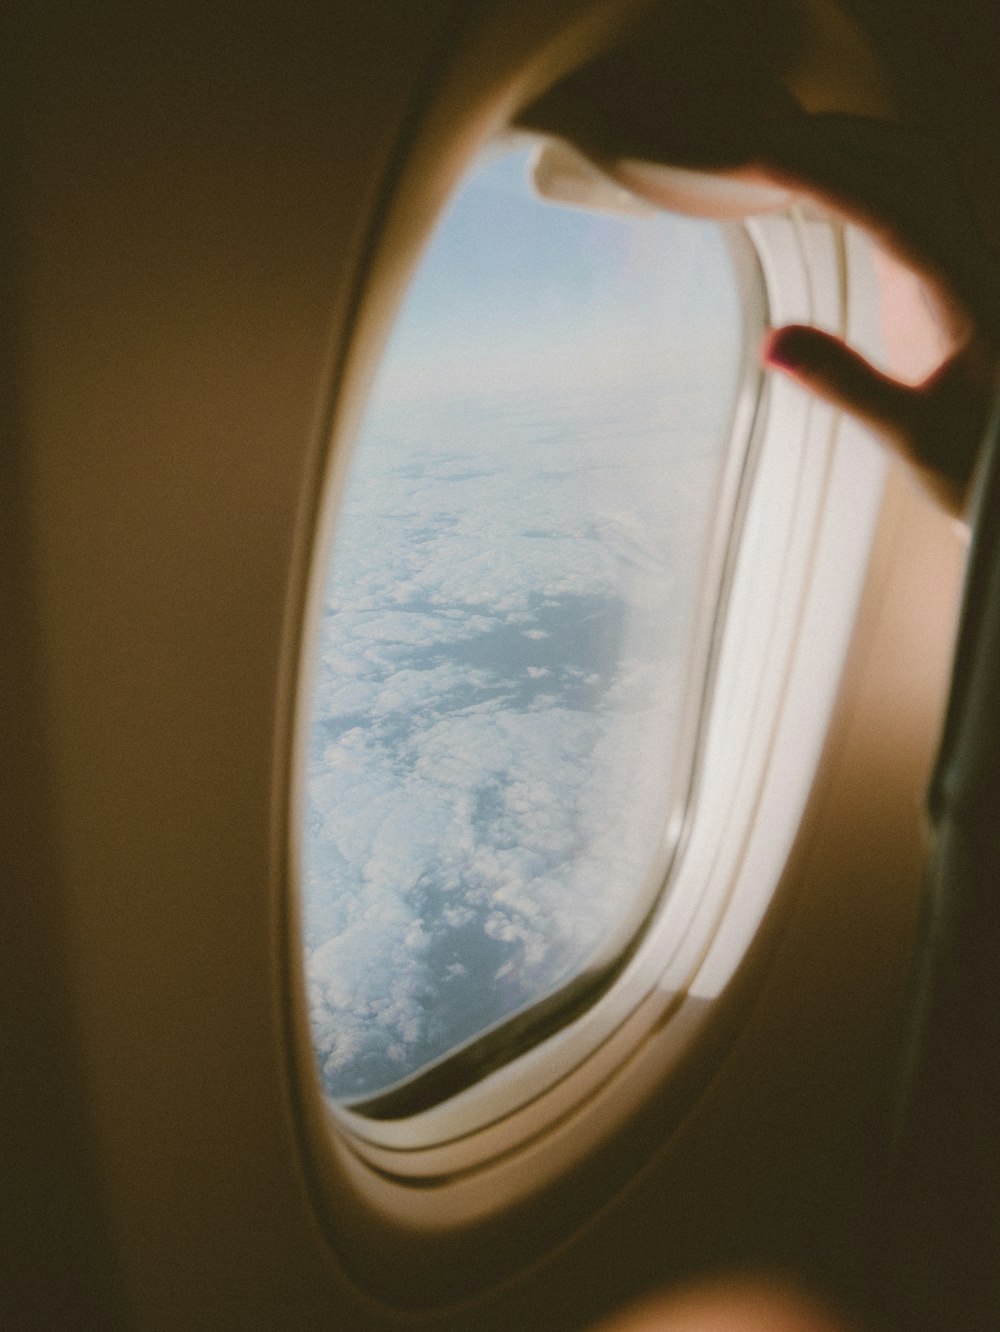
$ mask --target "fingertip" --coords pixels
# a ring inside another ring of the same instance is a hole
[[[824,335],[805,325],[789,325],[767,331],[762,342],[761,357],[765,365],[788,371],[795,371],[811,361],[820,341],[824,340]]]
[[[840,410],[850,412],[870,427],[897,440],[905,435],[909,427],[915,392],[892,380],[869,364],[860,354],[834,335],[809,326],[790,325],[774,330],[765,338],[762,353],[765,365],[783,371],[808,391]]]

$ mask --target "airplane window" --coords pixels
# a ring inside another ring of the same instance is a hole
[[[326,1095],[355,1108],[439,1063],[606,965],[626,949],[662,890],[670,849],[670,817],[686,786],[675,757],[694,613],[743,359],[741,302],[727,240],[717,224],[667,216],[613,216],[556,207],[533,196],[525,151],[486,154],[452,201],[416,274],[378,373],[339,507],[314,652],[301,854],[303,936],[312,1040]]]

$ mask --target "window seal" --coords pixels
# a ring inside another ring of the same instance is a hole
[[[691,819],[697,786],[699,753],[715,677],[715,664],[746,500],[752,481],[760,434],[758,420],[763,376],[755,349],[768,321],[766,292],[757,253],[742,225],[720,224],[740,292],[743,329],[739,383],[729,423],[701,576],[701,593],[686,664],[665,842],[649,877],[657,886],[636,895],[644,907],[641,917],[628,916],[601,960],[522,1010],[510,1015],[408,1076],[373,1095],[336,1099],[334,1113],[376,1122],[398,1120],[425,1113],[470,1088],[561,1031],[610,991],[643,943],[649,927],[671,887],[678,855]]]
[[[722,592],[709,604],[710,668],[694,718],[694,757],[683,825],[674,829],[672,868],[693,873],[686,861],[693,853],[716,886],[703,902],[690,892],[678,911],[672,893],[665,897],[676,934],[670,937],[655,912],[633,951],[604,989],[557,1030],[450,1096],[420,1109],[418,1101],[384,1099],[380,1118],[343,1103],[328,1103],[335,1135],[342,1135],[349,1151],[385,1176],[406,1181],[404,1188],[489,1167],[578,1109],[664,1022],[680,1033],[679,1009],[708,1011],[737,968],[776,890],[786,856],[780,856],[749,907],[739,883],[770,761],[771,740],[783,702],[781,684],[759,700],[745,738],[749,793],[721,792],[732,845],[717,854],[728,866],[706,862],[704,832],[691,841],[701,819],[721,816],[705,809],[705,764],[715,767],[707,779],[719,785],[718,736],[720,706],[737,709],[740,696],[733,696],[733,637],[740,632],[731,598],[745,581],[762,520],[758,481],[761,457],[775,450],[775,390],[758,369],[754,339],[749,337],[745,389],[735,414],[736,440],[742,418],[745,444],[731,446],[730,457],[740,455],[732,528],[715,586]],[[779,542],[771,555],[772,605],[768,642],[756,646],[761,671],[780,680],[794,667],[797,629],[809,589],[814,549],[838,433],[834,414],[800,401],[791,415],[800,433],[784,447],[801,457],[797,479],[782,479],[777,498],[789,512],[788,550]],[[845,319],[845,247],[840,227],[796,210],[789,214],[753,220],[747,225],[775,319],[810,318],[842,329]],[[741,927],[727,930],[737,941],[720,962],[717,935],[734,910]],[[721,693],[716,671],[727,673]],[[401,1106],[412,1113],[392,1117]]]

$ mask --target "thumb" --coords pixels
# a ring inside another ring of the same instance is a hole
[[[792,325],[769,332],[764,343],[761,356],[766,366],[782,370],[806,388],[834,406],[853,414],[909,460],[913,461],[910,440],[916,393],[873,368],[866,360],[834,336],[808,326]]]

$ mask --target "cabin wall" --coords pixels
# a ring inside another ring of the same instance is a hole
[[[327,398],[372,220],[400,133],[459,11],[446,0],[290,0],[253,6],[177,2],[151,8],[110,1],[92,6],[26,4],[9,23],[5,165],[10,179],[2,338],[3,522],[0,555],[7,648],[1,658],[6,888],[4,1055],[12,1095],[0,1137],[0,1173],[10,1188],[13,1326],[178,1329],[574,1328],[640,1289],[721,1261],[793,1260],[824,1245],[823,1215],[863,1181],[861,1146],[886,1065],[885,1007],[899,994],[919,868],[919,791],[930,756],[947,660],[948,622],[962,552],[917,503],[907,541],[887,540],[883,575],[823,789],[797,862],[818,911],[794,911],[771,955],[783,959],[781,975],[760,991],[737,1056],[711,1082],[694,1118],[666,1142],[664,1107],[652,1104],[641,1125],[651,1162],[636,1182],[540,1267],[468,1308],[416,1320],[382,1306],[344,1274],[313,1209],[289,1100],[285,1035],[275,989],[284,975],[273,876],[275,731],[286,710],[283,652],[300,508],[326,428]],[[875,632],[886,585],[926,579],[918,553],[948,547],[940,608],[901,595],[899,615]],[[906,700],[910,720],[891,765],[877,738],[896,691],[890,665],[905,650],[921,663]],[[866,889],[872,863],[895,845],[899,897],[874,905],[862,932],[841,903]],[[358,1211],[357,1225],[378,1253],[379,1221]],[[893,783],[883,802],[857,799],[881,780]],[[925,615],[938,615],[937,649],[928,648]],[[851,957],[876,980],[857,989]],[[816,1024],[831,1038],[817,1059]],[[469,1245],[494,1243],[488,1225]]]
[[[296,516],[337,332],[351,297],[357,256],[402,117],[449,6],[417,3],[21,7],[7,52],[18,56],[13,150],[16,321],[6,321],[5,499],[14,516],[3,532],[10,651],[3,654],[13,803],[2,801],[12,848],[11,909],[3,972],[16,988],[9,1067],[27,1069],[14,1139],[3,1139],[22,1178],[16,1227],[40,1314],[66,1266],[78,1268],[67,1301],[87,1325],[105,1286],[146,1326],[272,1326],[321,1297],[328,1324],[327,1262],[306,1203],[286,1106],[281,1034],[264,979],[275,972],[269,853],[273,721]]]

